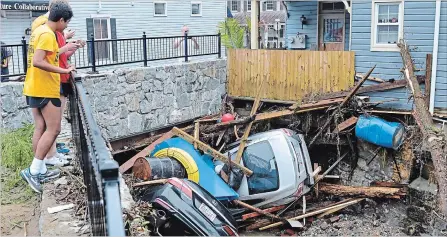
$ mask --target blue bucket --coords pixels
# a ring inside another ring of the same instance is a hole
[[[357,137],[382,147],[391,148],[396,150],[401,144],[403,140],[405,130],[401,123],[393,122],[389,122],[380,118],[373,116],[367,116],[361,115],[358,120],[356,126],[355,133]]]

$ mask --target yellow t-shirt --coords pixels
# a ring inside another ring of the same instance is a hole
[[[40,26],[45,24],[48,20],[48,18],[45,13],[44,15],[42,15],[37,18],[32,22],[31,29],[31,33]]]
[[[59,67],[59,58],[58,53],[59,49],[54,31],[52,31],[46,24],[41,26],[40,26],[34,31],[30,37],[28,50],[27,71],[23,92],[26,96],[50,98],[60,98],[60,73],[52,73],[33,66],[33,62],[34,52],[37,50],[42,50],[46,51],[46,56],[45,60],[52,65]]]

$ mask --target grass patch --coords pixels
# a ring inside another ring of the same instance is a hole
[[[19,172],[30,165],[33,159],[32,142],[32,138],[34,127],[31,123],[21,128],[11,131],[0,133],[1,151],[1,159],[2,173],[1,177],[2,193],[1,203],[11,201],[15,203],[18,202],[27,201],[33,194],[31,190],[27,188],[27,186],[21,179]],[[7,197],[15,193],[19,193],[24,196],[19,196],[13,200]]]

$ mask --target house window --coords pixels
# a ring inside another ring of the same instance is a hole
[[[280,27],[279,36],[280,38],[284,38],[285,25],[283,24],[282,23]]]
[[[93,24],[94,36],[95,40],[104,40],[111,39],[110,34],[110,18],[94,18],[93,20]],[[108,41],[103,42],[99,41],[95,43],[95,51],[96,59],[108,59],[110,56],[110,42]]]
[[[200,2],[192,2],[191,5],[191,16],[202,16],[202,3]]]
[[[154,16],[167,16],[167,3],[165,2],[154,2]]]
[[[403,12],[404,8],[403,4],[400,0],[399,2],[373,2],[372,23],[371,51],[398,51],[399,49],[397,46],[398,41],[403,37]]]
[[[247,3],[247,11],[250,12],[251,10],[251,0],[248,0]]]
[[[333,2],[329,3],[322,3],[321,6],[321,10],[324,11],[331,11],[344,10],[345,8],[345,6],[343,2]]]
[[[239,6],[239,1],[231,1],[231,11],[237,12],[239,11],[238,4]]]
[[[274,9],[274,4],[277,2],[271,1],[266,1],[265,5],[266,3],[266,10],[269,11],[273,11]]]

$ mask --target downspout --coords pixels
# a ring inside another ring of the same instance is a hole
[[[436,0],[436,8],[435,23],[434,40],[433,53],[432,76],[431,80],[430,97],[430,101],[429,110],[432,115],[434,111],[435,95],[436,84],[437,72],[438,53],[439,43],[439,36],[440,24],[441,4],[441,0]]]
[[[350,13],[349,11],[350,17],[350,24],[349,28],[350,26],[349,39],[349,51],[351,51],[352,39],[352,20],[353,16],[352,11],[352,6],[353,2],[351,0]]]

